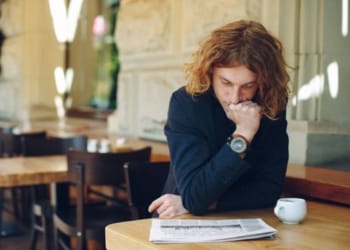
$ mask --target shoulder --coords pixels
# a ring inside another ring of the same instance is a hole
[[[191,95],[190,94],[186,92],[186,90],[184,86],[183,86],[179,88],[173,92],[171,96],[171,100],[175,99],[176,100],[186,100],[191,98]]]
[[[206,105],[210,105],[212,104],[214,99],[215,99],[211,92],[204,93],[200,95],[193,95],[187,92],[184,86],[183,86],[173,92],[171,97],[170,104],[174,104],[177,103],[178,105],[185,106],[188,108],[192,107],[194,108],[200,106]]]
[[[275,126],[281,124],[287,123],[286,116],[286,110],[282,110],[274,119],[267,118],[269,117],[264,116],[262,120],[262,125],[265,126]]]
[[[265,134],[263,135],[270,134],[274,137],[278,135],[286,134],[287,129],[286,110],[282,111],[273,119],[268,118],[264,116],[261,123],[260,130],[259,128],[260,135]]]
[[[185,88],[181,87],[173,92],[170,101],[168,112],[168,122],[171,124],[176,121],[176,123],[197,124],[198,127],[198,123],[206,123],[210,121],[206,121],[211,118],[213,113],[215,109],[215,99],[212,94],[208,93],[203,94],[194,96],[186,92]]]

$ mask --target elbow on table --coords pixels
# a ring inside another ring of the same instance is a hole
[[[189,199],[183,199],[183,203],[184,207],[188,210],[188,212],[194,215],[201,216],[199,215],[204,215],[208,210],[208,206],[202,204],[205,204],[195,199],[191,199],[191,198]]]
[[[275,192],[271,192],[270,195],[266,195],[262,197],[266,197],[262,200],[262,207],[265,207],[274,206],[279,198],[281,197],[282,191],[280,189],[276,189]]]
[[[190,213],[194,215],[199,216],[204,215],[208,210],[206,208],[196,207],[188,207],[190,208],[186,208],[189,212]]]

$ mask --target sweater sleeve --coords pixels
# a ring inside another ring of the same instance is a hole
[[[223,210],[246,209],[274,206],[282,191],[289,156],[288,149],[288,136],[286,132],[287,123],[284,111],[279,115],[279,119],[275,121],[270,121],[261,128],[257,137],[252,145],[252,149],[246,160],[251,162],[252,169],[245,174],[241,179],[232,185],[219,199],[217,205],[217,209],[223,211]]]
[[[171,99],[170,104],[167,123],[165,129],[170,151],[172,164],[179,193],[181,195],[184,207],[194,214],[203,214],[213,202],[218,200],[220,196],[250,168],[250,164],[242,159],[236,154],[224,143],[215,154],[212,153],[209,140],[199,124],[201,122],[195,119],[199,117],[192,108],[192,104],[188,103],[189,100],[180,95],[173,95]]]
[[[261,207],[268,205],[275,201],[280,194],[288,159],[288,138],[286,132],[286,120],[283,114],[278,121],[264,121],[253,141],[251,149],[243,160],[226,145],[225,141],[220,141],[219,146],[213,147],[216,142],[218,131],[211,127],[216,121],[212,121],[210,108],[200,103],[193,103],[192,97],[188,98],[181,92],[172,96],[170,103],[165,131],[167,138],[178,192],[181,196],[185,208],[194,214],[204,214],[213,202],[217,202],[217,210],[224,210]]]

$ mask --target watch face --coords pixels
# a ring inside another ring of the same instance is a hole
[[[233,138],[231,142],[231,148],[234,152],[241,153],[245,152],[247,147],[247,145],[244,139],[237,137],[235,138]]]

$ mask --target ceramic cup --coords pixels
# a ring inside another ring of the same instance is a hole
[[[280,198],[277,202],[276,207],[275,205],[274,211],[275,215],[285,224],[297,224],[301,222],[302,222],[305,217],[307,212],[307,208],[305,200],[300,198]]]

